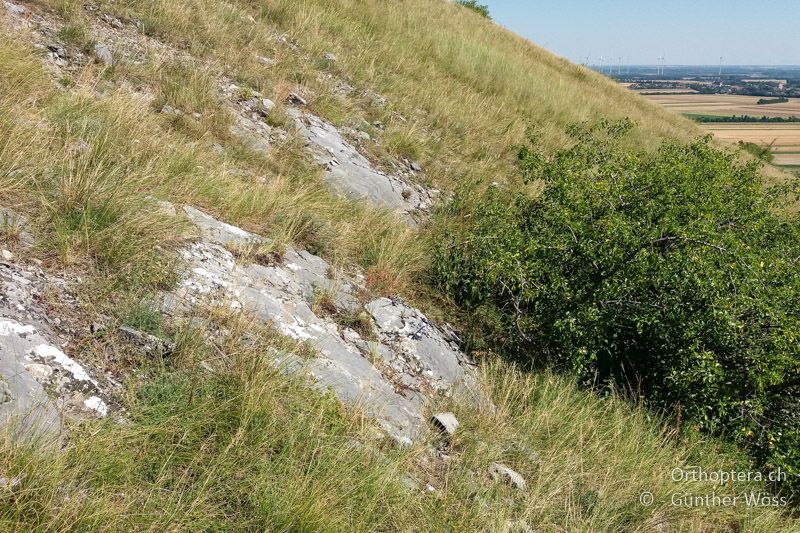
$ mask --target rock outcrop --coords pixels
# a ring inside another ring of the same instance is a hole
[[[44,301],[46,291],[58,292],[61,299],[68,299],[64,281],[43,272],[40,268],[7,261],[0,261],[0,426],[22,440],[40,439],[51,440],[60,435],[62,415],[73,418],[103,417],[108,414],[108,407],[103,397],[101,385],[86,368],[67,355],[64,350],[70,339],[55,332],[59,319],[53,318]]]
[[[316,116],[298,109],[291,109],[290,113],[294,118],[299,131],[308,141],[311,152],[316,161],[325,167],[325,179],[336,191],[351,199],[365,199],[372,204],[400,212],[411,222],[416,221],[433,207],[437,193],[395,175],[385,173],[375,168],[356,148],[346,141],[336,127]]]
[[[308,371],[320,389],[332,390],[343,403],[359,406],[378,421],[387,433],[400,443],[409,444],[426,424],[423,412],[426,401],[440,395],[460,394],[477,402],[480,396],[472,362],[459,349],[453,334],[429,321],[423,313],[398,299],[379,298],[363,303],[358,297],[363,291],[363,276],[337,274],[325,260],[306,251],[289,248],[271,264],[241,263],[233,252],[238,248],[269,244],[266,239],[219,221],[191,207],[183,211],[202,233],[202,237],[182,251],[186,266],[179,288],[165,295],[162,308],[171,315],[189,314],[196,304],[222,305],[247,312],[272,325],[282,333],[312,347],[317,356],[306,361],[295,355],[284,354],[275,361],[289,372]],[[332,313],[315,312],[315,301],[321,293],[329,303]],[[362,327],[347,325],[341,316],[358,316]]]

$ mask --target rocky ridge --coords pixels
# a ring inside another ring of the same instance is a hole
[[[183,212],[200,231],[203,236],[182,251],[185,267],[179,287],[163,297],[163,311],[172,316],[190,315],[196,305],[220,305],[249,313],[274,326],[278,331],[309,346],[316,355],[306,361],[295,354],[276,354],[275,363],[289,372],[307,372],[314,378],[317,387],[332,390],[341,401],[358,406],[377,420],[386,432],[400,444],[410,444],[426,423],[424,415],[426,402],[440,395],[459,395],[474,403],[482,400],[472,361],[459,350],[456,334],[448,328],[435,325],[421,312],[398,298],[377,298],[362,302],[359,295],[364,292],[364,277],[359,273],[348,275],[336,271],[325,260],[306,251],[290,248],[269,264],[244,263],[236,259],[236,250],[270,244],[266,239],[220,221],[188,205]],[[323,298],[328,309],[324,314],[316,308]],[[340,318],[345,317],[358,324],[348,324]]]
[[[428,401],[444,396],[460,395],[474,402],[483,401],[472,361],[458,349],[458,337],[450,328],[433,324],[423,313],[398,298],[367,298],[363,272],[337,272],[325,260],[302,249],[289,248],[269,263],[249,262],[241,257],[241,249],[270,246],[269,240],[231,225],[187,205],[179,210],[163,203],[161,207],[191,220],[201,235],[181,251],[184,267],[178,288],[163,295],[160,308],[168,317],[191,316],[197,305],[224,305],[253,316],[290,337],[307,344],[315,355],[307,360],[293,354],[269,354],[285,372],[309,374],[319,388],[332,391],[342,402],[357,405],[377,420],[386,433],[403,446],[412,442],[427,423],[424,415]],[[53,332],[47,309],[36,304],[36,294],[52,284],[68,294],[69,285],[37,268],[14,262],[0,263],[0,363],[12,399],[2,404],[6,421],[32,410],[47,421],[41,425],[49,435],[58,434],[61,416],[106,416],[113,407],[109,407],[113,379],[68,357],[63,351],[75,338],[67,332]],[[303,97],[292,92],[286,101],[294,132],[270,124],[267,119],[275,104],[250,89],[246,100],[229,80],[219,79],[220,92],[235,120],[230,132],[254,150],[269,150],[273,143],[293,133],[301,136],[311,157],[324,168],[323,177],[336,193],[396,211],[413,226],[433,207],[439,191],[425,189],[407,178],[422,170],[416,163],[406,163],[410,173],[389,174],[376,168],[336,127],[308,111]],[[186,55],[140,32],[136,21],[123,21],[99,12],[90,32],[96,41],[93,55],[67,46],[58,40],[59,21],[44,11],[5,0],[3,7],[16,26],[28,29],[45,51],[44,63],[56,76],[94,61],[106,67],[122,62],[139,62],[150,49],[166,57],[189,59]],[[121,336],[132,343],[164,350],[166,343],[129,328]],[[182,114],[181,110],[166,107],[161,113]]]

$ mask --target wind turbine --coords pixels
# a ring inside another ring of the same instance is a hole
[[[583,66],[588,66],[589,64],[590,59],[590,55],[587,55],[583,64]]]
[[[721,79],[723,63],[723,58],[721,55],[720,59],[719,68],[719,76]]]
[[[604,58],[601,54],[600,59],[600,72],[603,73],[604,73]]]
[[[617,73],[619,77],[621,74],[621,56],[619,56],[618,59],[618,71]]]

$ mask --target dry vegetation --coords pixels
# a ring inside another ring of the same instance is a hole
[[[381,143],[367,146],[373,158],[388,165],[397,157],[415,158],[426,168],[425,179],[444,189],[481,177],[515,182],[512,152],[528,126],[538,127],[552,149],[564,142],[563,128],[571,122],[628,116],[641,124],[637,143],[651,148],[667,137],[691,138],[700,132],[693,124],[615,86],[610,80],[558,58],[454,5],[437,1],[280,0],[267,2],[195,0],[98,1],[98,10],[141,22],[141,30],[194,57],[193,64],[151,48],[140,62],[107,69],[91,64],[53,85],[32,42],[0,20],[0,202],[30,215],[47,266],[85,275],[86,306],[122,317],[137,302],[172,279],[175,244],[186,235],[178,220],[155,209],[153,198],[196,204],[281,243],[308,244],[338,265],[359,264],[384,282],[383,292],[413,294],[428,254],[424,231],[409,229],[393,215],[331,195],[292,135],[266,158],[237,145],[227,132],[228,121],[215,80],[224,75],[281,103],[290,89],[308,96],[311,109],[334,122],[382,122]],[[264,353],[274,349],[301,350],[273,333],[212,310],[207,321],[230,332],[213,345],[185,323],[163,325],[179,344],[173,361],[144,367],[128,384],[129,423],[101,422],[77,427],[62,454],[39,454],[6,442],[0,448],[0,471],[5,477],[24,476],[24,489],[0,500],[0,529],[12,531],[171,531],[196,530],[351,531],[502,531],[508,520],[522,521],[544,531],[775,531],[794,528],[774,510],[741,508],[685,509],[670,506],[669,495],[676,490],[668,471],[683,463],[700,463],[721,469],[748,467],[739,456],[697,436],[677,438],[656,415],[613,397],[600,399],[551,374],[527,375],[507,366],[486,364],[485,380],[499,409],[488,413],[450,404],[463,424],[443,470],[432,476],[419,462],[424,446],[378,455],[352,447],[353,438],[368,439],[370,423],[263,364]],[[37,0],[69,28],[61,37],[83,49],[89,45],[98,20],[76,0]],[[529,489],[521,494],[491,481],[486,474],[487,458],[502,457],[528,477]],[[176,121],[157,112],[165,102],[203,114],[198,122]],[[406,470],[435,485],[435,492],[409,491],[402,482]],[[207,373],[196,364],[210,352],[217,362],[216,372]],[[646,489],[656,494],[656,505],[641,507],[637,496]],[[702,483],[677,488],[702,494],[714,488]],[[337,78],[360,89],[343,93],[335,88]],[[334,65],[319,62],[326,50],[338,55]],[[216,141],[230,147],[223,156],[210,149]],[[386,96],[388,106],[375,105],[375,94]]]

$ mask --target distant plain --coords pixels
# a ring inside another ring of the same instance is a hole
[[[789,99],[789,102],[763,105],[756,104],[760,97],[754,96],[707,94],[661,94],[644,94],[643,96],[676,113],[690,115],[737,116],[745,115],[752,117],[800,117],[800,98]],[[700,125],[719,139],[734,143],[740,141],[750,142],[762,145],[771,145],[775,156],[774,163],[781,166],[800,166],[800,122],[795,123],[743,122],[737,123],[707,122]]]

